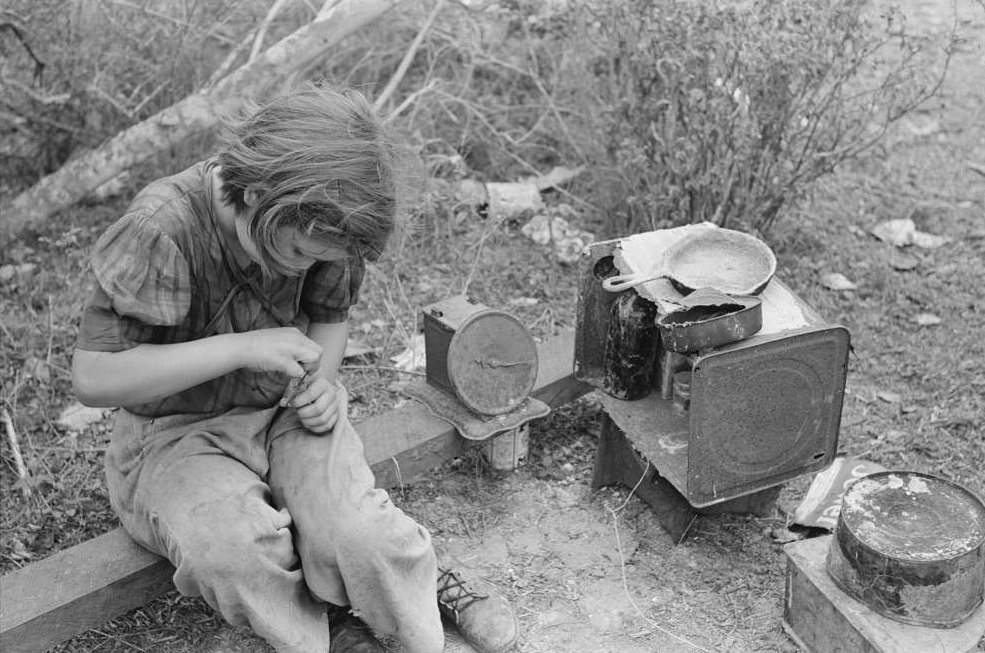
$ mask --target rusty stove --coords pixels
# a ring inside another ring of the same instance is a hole
[[[783,481],[826,467],[836,454],[850,339],[845,327],[828,323],[778,279],[772,278],[760,293],[761,321],[736,341],[685,351],[671,351],[662,339],[633,339],[641,329],[626,334],[627,300],[651,306],[651,313],[637,311],[632,319],[644,318],[643,330],[680,309],[679,301],[686,296],[664,278],[613,294],[601,288],[606,275],[633,272],[623,268],[641,265],[639,251],[657,252],[684,232],[706,225],[677,228],[593,244],[583,259],[575,347],[575,376],[598,388],[604,414],[594,473],[593,486],[620,484],[632,488],[653,507],[666,530],[680,540],[698,512],[751,511],[771,506]],[[652,347],[631,353],[629,364],[651,366],[628,376],[618,367],[628,361],[620,347]],[[639,399],[618,383],[645,384]]]

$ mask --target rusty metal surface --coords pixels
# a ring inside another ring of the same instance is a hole
[[[653,393],[643,399],[632,401],[620,400],[598,391],[597,395],[606,413],[629,441],[633,449],[658,470],[659,474],[671,483],[683,497],[688,498],[687,478],[689,433],[689,418],[687,414],[675,409],[672,401],[662,399],[658,394]]]
[[[604,291],[601,286],[602,280],[618,273],[613,260],[612,253],[616,246],[617,240],[591,244],[580,262],[581,272],[576,319],[574,357],[574,374],[576,378],[597,388],[602,386],[604,347],[611,311],[611,307],[618,295]]]
[[[775,485],[801,474],[815,471],[829,464],[836,454],[847,367],[849,333],[841,326],[803,328],[777,337],[753,338],[698,358],[692,372],[687,497],[696,506],[708,505]]]
[[[731,297],[731,304],[711,306],[695,306],[683,311],[677,311],[660,316],[656,321],[663,347],[670,351],[685,353],[709,349],[745,339],[757,333],[762,328],[762,301],[755,297]]]
[[[447,362],[448,376],[455,393],[468,408],[480,414],[495,415],[512,411],[524,401],[534,387],[538,369],[538,356],[536,343],[520,321],[509,313],[488,309],[472,313],[458,328],[452,337],[448,347]]]
[[[863,477],[851,485],[844,495],[836,529],[836,541],[832,543],[827,562],[829,573],[842,590],[881,614],[897,621],[925,626],[950,628],[960,624],[981,605],[985,591],[985,505],[967,489],[944,479],[909,471],[884,471]]]
[[[426,377],[428,382],[438,387],[454,392],[448,375],[447,354],[452,337],[461,324],[472,314],[487,307],[481,304],[470,302],[464,295],[456,295],[426,306],[423,310],[423,316],[426,357]]]

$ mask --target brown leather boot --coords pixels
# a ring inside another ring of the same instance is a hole
[[[330,605],[328,609],[328,617],[330,632],[330,653],[386,653],[385,647],[376,639],[371,630],[362,620],[350,613],[348,607]]]
[[[489,584],[475,579],[464,581],[459,573],[438,567],[438,603],[441,614],[455,624],[463,639],[481,653],[502,653],[514,647],[517,643],[519,627],[512,607],[507,599]]]

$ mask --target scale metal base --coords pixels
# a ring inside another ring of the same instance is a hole
[[[769,516],[775,509],[775,503],[780,491],[780,486],[767,488],[760,491],[702,508],[695,507],[635,449],[625,434],[607,413],[603,411],[600,433],[594,466],[592,484],[593,489],[616,484],[635,489],[635,493],[651,507],[662,526],[678,544],[682,541],[693,523],[699,515],[731,513],[741,513]]]

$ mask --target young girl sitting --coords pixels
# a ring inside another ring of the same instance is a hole
[[[127,531],[143,546],[166,557],[175,565],[174,584],[183,595],[201,596],[231,624],[248,624],[280,653],[383,652],[370,630],[396,637],[408,653],[436,653],[444,648],[440,613],[453,618],[466,639],[482,652],[504,651],[517,641],[516,617],[503,597],[463,582],[456,573],[438,567],[428,532],[392,504],[386,492],[376,488],[360,438],[347,419],[346,393],[336,378],[346,343],[348,308],[357,300],[365,263],[379,258],[394,227],[396,205],[392,152],[367,101],[357,93],[308,88],[274,99],[233,128],[220,155],[148,186],[97,242],[91,255],[95,289],[84,313],[73,364],[74,389],[83,404],[118,407],[106,466],[111,503]]]

